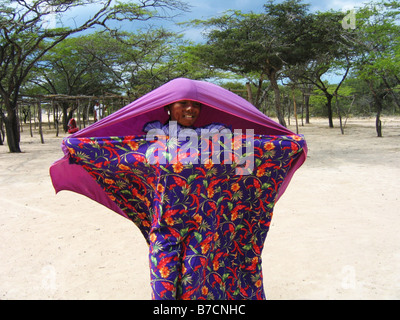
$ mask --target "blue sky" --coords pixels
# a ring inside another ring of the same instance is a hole
[[[218,15],[229,9],[241,10],[245,12],[251,11],[258,12],[263,11],[263,6],[268,0],[189,0],[184,1],[193,7],[192,12],[186,15],[187,17],[200,18],[206,18]],[[323,11],[331,9],[339,10],[353,8],[363,3],[363,1],[357,0],[312,0],[308,1],[303,1],[303,3],[309,3],[311,11]],[[279,0],[275,2],[284,2]]]
[[[268,0],[188,0],[185,2],[192,6],[192,11],[177,19],[181,21],[186,21],[194,19],[205,19],[220,15],[224,12],[230,9],[236,10],[240,10],[244,12],[263,12],[264,10],[263,6]],[[366,1],[356,0],[310,0],[302,2],[309,4],[311,12],[322,11],[327,11],[331,9],[343,11],[347,12],[347,10],[356,9],[361,6]],[[187,39],[194,41],[201,41],[202,38],[200,30],[187,28],[184,32]],[[325,77],[329,82],[334,83],[339,82],[341,78],[341,75],[336,75],[332,73]]]
[[[191,12],[184,14],[176,19],[179,21],[186,21],[194,19],[207,19],[213,17],[218,16],[231,9],[234,10],[240,10],[244,12],[263,12],[264,10],[263,6],[268,0],[187,0],[185,2],[192,6]],[[302,2],[310,5],[310,12],[321,11],[327,11],[331,9],[345,11],[359,7],[366,1],[358,0],[310,0]],[[185,31],[186,36],[191,40],[196,41],[200,40],[201,35],[200,35],[199,30],[189,29]],[[276,0],[277,3],[282,1]]]
[[[195,19],[206,19],[220,15],[228,10],[240,10],[244,12],[264,12],[263,5],[269,0],[181,0],[191,6],[191,12],[182,13],[179,17],[175,18],[175,22],[180,22],[189,21]],[[310,11],[326,11],[330,9],[341,10],[348,10],[359,7],[365,0],[305,0],[302,2],[310,5]],[[84,19],[90,14],[100,7],[95,5],[91,5],[84,8],[80,7],[67,14],[63,19],[67,24],[71,23],[74,20],[79,23],[79,21]],[[199,30],[186,30],[185,33],[188,39],[196,41],[200,39]],[[127,24],[123,28],[133,32],[138,25],[137,23]],[[155,22],[156,26],[160,24],[171,26],[173,24],[164,22]],[[280,0],[276,0],[276,2],[284,2]],[[67,22],[65,18],[70,21]]]
[[[264,12],[263,5],[269,0],[182,0],[191,6],[191,12],[186,12],[175,18],[174,22],[184,22],[196,19],[206,19],[218,16],[229,10],[240,10],[243,12]],[[309,4],[311,12],[320,11],[327,11],[331,9],[345,11],[352,9],[356,9],[364,4],[366,0],[305,0],[302,2]],[[200,30],[192,27],[178,28],[172,22],[160,21],[154,21],[153,25],[162,25],[177,32],[182,32],[186,39],[196,42],[204,40]],[[86,8],[81,8],[68,15],[77,21],[85,18],[97,8],[93,5]],[[124,29],[128,31],[133,31],[139,26],[143,26],[143,22],[131,24],[125,24]],[[330,82],[336,82],[342,77],[332,74],[328,76]],[[276,2],[284,2],[280,0],[276,0]]]

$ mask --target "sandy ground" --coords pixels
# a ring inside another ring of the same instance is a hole
[[[399,299],[400,293],[400,118],[384,118],[383,138],[376,138],[373,119],[349,119],[345,131],[345,135],[341,135],[339,128],[329,129],[325,119],[313,119],[311,124],[298,129],[306,136],[309,147],[309,156],[305,164],[298,170],[285,194],[276,205],[273,221],[263,252],[263,267],[265,288],[268,299]],[[147,245],[138,230],[131,222],[83,196],[65,191],[55,195],[48,173],[49,166],[62,155],[60,147],[62,137],[56,138],[53,132],[45,135],[45,144],[41,144],[37,132],[32,139],[26,129],[22,136],[22,154],[9,154],[7,146],[0,146],[0,299],[151,299]]]

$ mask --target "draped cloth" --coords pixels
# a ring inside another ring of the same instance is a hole
[[[303,136],[295,134],[264,115],[244,99],[220,87],[209,83],[181,78],[173,80],[96,123],[64,139],[62,147],[66,155],[51,166],[50,173],[55,191],[68,190],[82,194],[102,204],[135,223],[142,233],[149,246],[149,257],[152,293],[154,299],[265,299],[261,264],[261,255],[273,212],[274,205],[284,192],[294,173],[306,159],[307,147]],[[170,131],[169,136],[158,135],[149,137],[142,129],[146,123],[157,120],[163,123],[169,119],[163,107],[179,100],[192,100],[202,103],[201,113],[195,125],[199,129],[213,122],[222,123],[233,130],[229,136],[217,134],[194,138],[189,134],[174,136]]]

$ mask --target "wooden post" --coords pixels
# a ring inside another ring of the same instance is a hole
[[[47,113],[48,117],[48,121],[49,129],[51,129],[51,124],[50,117],[51,111],[49,107]]]
[[[29,105],[29,121],[30,133],[31,137],[33,137],[33,133],[32,122],[32,118],[31,105]]]
[[[90,117],[89,119],[90,115],[91,101],[90,97],[89,100],[86,112],[86,117],[87,125],[90,125]]]
[[[38,101],[38,116],[39,128],[39,132],[41,140],[41,143],[44,144],[44,141],[42,127],[42,114],[41,103],[39,99]]]
[[[36,131],[37,126],[36,117],[36,103],[33,102],[33,114],[32,112],[33,116],[34,128]]]
[[[3,143],[5,139],[5,132],[3,128],[3,117],[0,116],[0,145],[3,145]],[[0,113],[2,113],[2,109],[3,107],[1,101],[0,103]]]
[[[296,127],[296,134],[300,133],[298,131],[298,123],[297,112],[297,108],[295,96],[295,92],[293,88],[292,92],[293,100],[294,108],[294,112]]]
[[[56,133],[56,137],[60,136],[59,135],[59,106],[58,102],[54,105],[56,105],[55,110],[55,117]]]
[[[335,95],[336,101],[336,106],[339,119],[340,124],[341,134],[344,135],[344,129],[342,121],[342,116],[338,100],[338,96],[337,94]]]
[[[81,116],[80,101],[81,100],[77,99],[77,125],[80,129],[81,127]]]
[[[52,99],[51,106],[52,106],[53,114],[54,129],[57,129],[56,118],[57,120],[55,107],[54,103],[54,99]]]
[[[22,121],[23,117],[21,114],[23,107],[21,107],[22,103],[17,103],[17,110],[18,122],[20,130],[20,132],[23,132],[23,125]]]

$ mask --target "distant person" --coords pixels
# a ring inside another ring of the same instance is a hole
[[[76,122],[74,118],[71,118],[68,123],[68,134],[69,132],[71,134],[76,132],[80,129],[77,126]]]
[[[101,119],[105,116],[105,111],[108,109],[106,108],[108,107],[104,106],[97,101],[96,100],[94,107],[94,121],[96,122]]]

